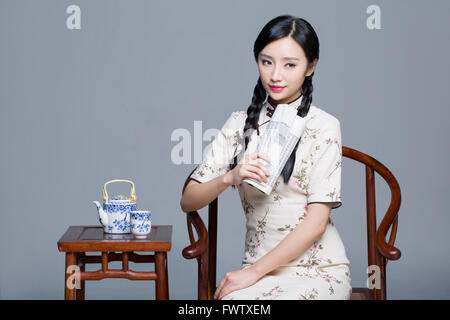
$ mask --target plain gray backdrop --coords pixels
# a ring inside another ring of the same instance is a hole
[[[178,165],[172,161],[171,152],[178,142],[170,139],[175,129],[184,128],[194,137],[194,121],[202,121],[202,130],[221,127],[232,111],[247,110],[258,75],[252,51],[254,41],[262,27],[271,19],[283,13],[305,18],[314,26],[320,41],[320,57],[314,78],[313,103],[340,120],[344,145],[369,154],[387,166],[397,178],[403,193],[396,246],[403,252],[401,259],[387,264],[387,294],[389,299],[448,299],[450,295],[450,258],[447,240],[450,217],[447,199],[449,188],[449,84],[450,30],[448,26],[449,1],[439,1],[193,1],[31,1],[1,0],[0,5],[0,191],[1,203],[0,238],[0,299],[64,299],[64,254],[58,251],[56,243],[70,225],[98,225],[97,211],[91,200],[101,200],[103,184],[112,178],[130,179],[135,182],[139,208],[152,210],[152,224],[173,224],[172,248],[168,255],[170,299],[195,299],[197,295],[197,269],[195,260],[185,260],[180,253],[188,243],[185,215],[179,205],[183,183],[195,166],[194,162]],[[343,205],[331,213],[350,258],[352,287],[365,287],[367,276],[364,167],[346,158],[343,163],[342,190]],[[219,197],[218,282],[226,272],[240,268],[244,247],[245,221],[237,190],[229,188]],[[119,279],[86,282],[86,299],[154,299],[154,282]],[[389,203],[390,193],[382,178],[377,176],[377,209],[379,222]],[[81,7],[81,30],[68,30],[66,8],[73,3]],[[381,10],[381,30],[369,30],[366,25],[368,5],[377,4]],[[109,194],[129,193],[128,185],[110,185]],[[151,265],[132,265],[135,270],[154,269]],[[96,270],[100,265],[93,265],[87,270]],[[206,208],[200,213],[206,220]],[[110,267],[121,267],[116,261]],[[211,142],[203,141],[203,149]]]

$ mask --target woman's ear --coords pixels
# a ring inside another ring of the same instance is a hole
[[[318,58],[314,59],[309,68],[305,76],[307,77],[311,76],[312,72],[313,73],[318,62]]]

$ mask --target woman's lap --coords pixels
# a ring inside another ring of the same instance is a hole
[[[247,300],[270,299],[293,300],[337,300],[350,298],[351,290],[349,271],[349,266],[341,265],[322,269],[318,268],[294,267],[283,267],[266,275],[253,285],[243,289],[234,291],[223,298],[223,300]]]

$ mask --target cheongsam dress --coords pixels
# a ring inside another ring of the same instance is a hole
[[[342,152],[340,122],[335,117],[316,106],[312,105],[306,117],[306,126],[299,143],[296,153],[296,159],[290,181],[286,185],[281,174],[269,196],[245,181],[237,186],[246,220],[246,241],[242,268],[246,268],[270,251],[306,217],[308,204],[314,202],[327,202],[333,204],[333,209],[341,207],[341,174]],[[296,299],[300,300],[313,299],[349,299],[351,294],[350,264],[343,243],[330,215],[325,232],[299,257],[281,266],[264,276],[253,285],[226,295],[223,299]],[[247,115],[245,111],[234,111],[229,117],[205,154],[203,160],[190,177],[202,184],[228,172],[235,156],[244,154],[244,141],[243,130]],[[248,146],[249,150],[254,150],[267,125],[263,125],[259,128],[260,134],[253,130]],[[259,125],[271,119],[266,111],[273,111],[273,107],[266,101],[260,113]],[[301,102],[301,97],[290,104],[297,108]]]

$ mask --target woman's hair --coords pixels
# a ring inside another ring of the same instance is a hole
[[[286,37],[290,37],[298,43],[304,51],[308,61],[308,68],[310,67],[314,59],[319,58],[319,40],[312,26],[306,20],[289,15],[283,15],[275,18],[268,22],[263,28],[255,41],[253,50],[256,62],[258,63],[259,52],[270,43],[276,40]],[[249,140],[249,134],[245,132],[250,129],[254,130],[258,128],[258,124],[259,116],[266,98],[266,91],[259,77],[253,93],[251,103],[247,110],[247,117],[244,128],[245,146],[244,153],[247,148]],[[313,73],[309,76],[305,77],[301,90],[303,97],[297,113],[301,117],[305,117],[308,113],[312,100],[313,87],[312,82]],[[294,148],[281,173],[284,179],[284,183],[288,183],[294,167],[296,152],[300,139]],[[237,155],[230,167],[232,170],[237,164]]]

